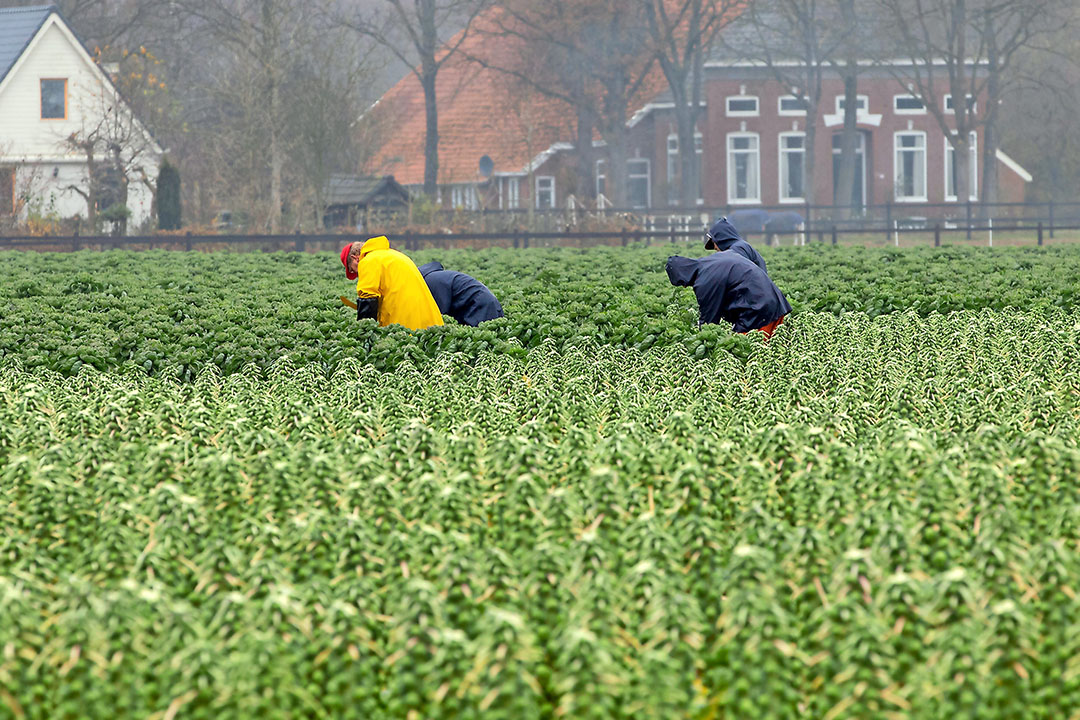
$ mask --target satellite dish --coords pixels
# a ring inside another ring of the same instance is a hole
[[[485,154],[479,159],[479,175],[483,178],[488,179],[492,177],[494,170],[494,163],[491,157]]]

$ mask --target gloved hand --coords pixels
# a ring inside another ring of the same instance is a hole
[[[357,298],[357,320],[370,319],[378,320],[379,298],[361,298]]]

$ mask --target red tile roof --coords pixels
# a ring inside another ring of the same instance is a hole
[[[520,40],[501,37],[493,41],[497,19],[490,14],[477,20],[477,25],[465,39],[459,51],[439,72],[436,87],[439,115],[439,184],[474,182],[478,177],[478,162],[485,153],[493,159],[496,173],[524,173],[532,160],[558,142],[574,142],[576,134],[574,109],[566,103],[527,89],[506,74],[483,66],[471,58],[484,58],[488,64],[504,67],[513,66],[522,44]],[[425,109],[422,86],[412,71],[381,98],[378,109],[387,125],[381,145],[366,170],[377,175],[391,174],[403,185],[422,185],[424,177]],[[666,87],[660,72],[654,69],[627,116]]]

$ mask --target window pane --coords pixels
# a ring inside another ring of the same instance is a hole
[[[66,119],[66,80],[41,80],[41,119]]]
[[[631,206],[635,208],[643,208],[648,206],[648,178],[633,177],[628,182],[628,196]]]
[[[917,111],[925,110],[925,105],[919,98],[910,96],[902,96],[895,98],[895,106],[896,110]]]
[[[737,199],[744,199],[748,197],[749,170],[748,165],[748,156],[745,154],[737,154],[734,159],[735,169],[735,195]]]
[[[783,148],[788,149],[802,149],[804,146],[804,136],[784,136],[782,139]]]
[[[728,98],[728,113],[758,113],[758,102],[757,98]]]
[[[896,194],[898,199],[909,199],[920,200],[926,198],[926,163],[925,136],[918,134],[897,135],[896,170]]]
[[[780,112],[800,112],[805,113],[807,110],[807,105],[805,100],[794,97],[783,97],[780,101]]]
[[[799,199],[804,197],[803,190],[803,178],[804,170],[803,168],[804,156],[802,152],[784,154],[786,161],[783,170],[785,174],[785,194],[784,199]]]

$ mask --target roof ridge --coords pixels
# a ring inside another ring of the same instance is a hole
[[[14,13],[19,12],[42,12],[48,10],[59,10],[58,6],[55,4],[43,4],[45,5],[5,7],[0,7],[0,14]]]

